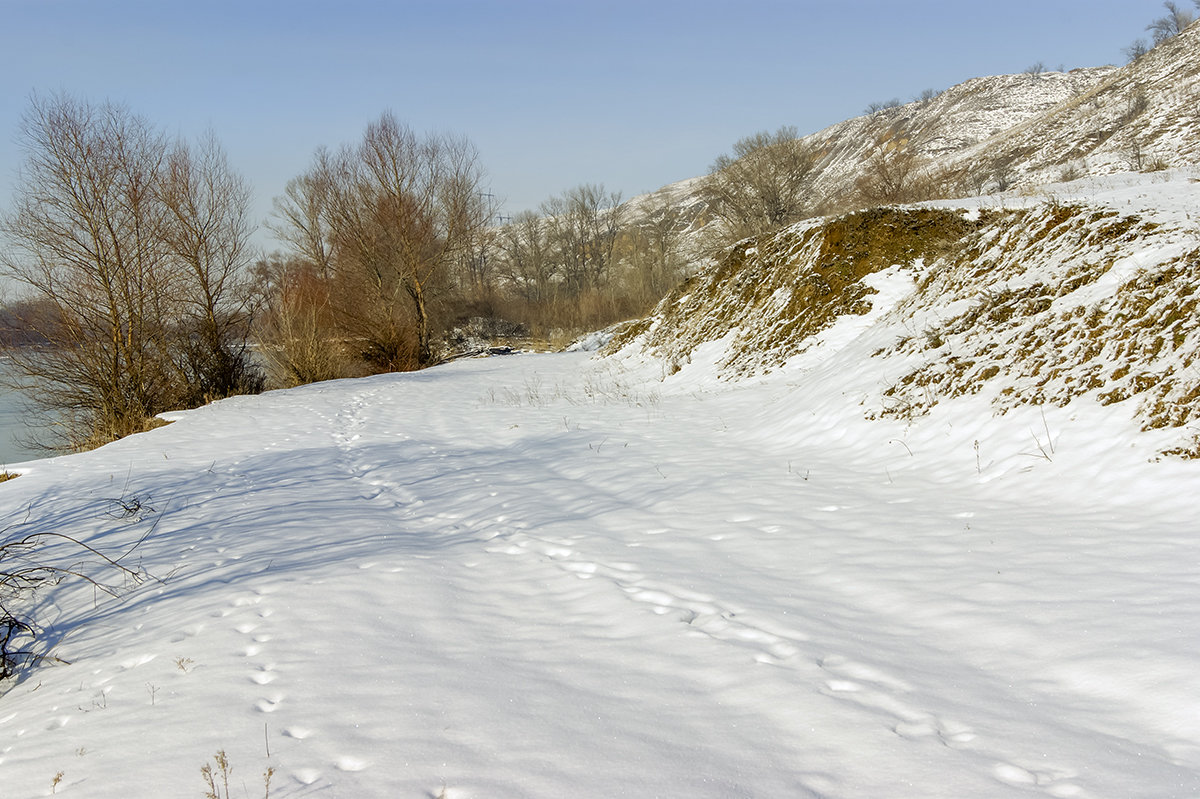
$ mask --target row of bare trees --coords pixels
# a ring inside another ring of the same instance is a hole
[[[665,198],[642,200],[636,218],[618,194],[590,185],[576,187],[499,227],[478,153],[469,141],[448,134],[418,135],[387,112],[367,126],[358,142],[316,151],[309,167],[288,183],[269,224],[283,248],[268,257],[251,249],[250,188],[232,169],[213,135],[195,144],[168,136],[123,106],[56,95],[33,97],[20,132],[26,156],[12,207],[0,219],[0,271],[20,286],[21,298],[5,309],[4,323],[16,379],[55,420],[47,443],[63,449],[93,446],[143,428],[163,411],[262,388],[268,377],[281,386],[373,372],[422,368],[440,360],[447,333],[474,318],[504,321],[510,330],[582,332],[643,311],[674,285],[685,270],[679,242],[687,222]]]
[[[261,264],[259,282],[270,287],[262,323],[265,355],[284,384],[380,370],[419,368],[439,360],[438,340],[474,323],[492,330],[521,330],[536,337],[594,329],[645,310],[679,281],[685,270],[680,241],[688,222],[663,196],[643,201],[635,214],[617,193],[592,184],[575,187],[498,226],[477,154],[467,141],[442,135],[418,137],[387,113],[367,127],[360,142],[333,151],[318,150],[308,170],[292,180],[277,201],[272,228],[286,249]]]
[[[682,223],[667,204],[651,202],[635,224],[619,195],[593,185],[579,186],[544,202],[538,212],[527,211],[499,226],[476,150],[465,140],[444,135],[418,136],[387,113],[368,126],[359,142],[335,150],[318,149],[308,170],[289,182],[270,226],[286,249],[259,264],[258,283],[268,288],[261,323],[264,356],[285,384],[373,371],[422,368],[442,357],[437,341],[472,319],[496,321],[543,336],[557,330],[580,332],[644,310],[676,282],[683,270],[678,244]]]
[[[28,292],[26,307],[37,311],[25,320],[45,346],[12,349],[12,361],[25,386],[40,404],[58,413],[51,443],[72,448],[98,444],[143,428],[159,412],[261,387],[262,381],[247,353],[251,306],[244,282],[250,253],[249,186],[231,170],[215,138],[205,137],[197,146],[171,139],[122,106],[109,103],[94,105],[63,96],[35,97],[20,129],[26,158],[11,211],[0,222],[9,245],[0,255],[0,268]]]
[[[643,287],[632,275],[654,267],[646,262],[633,263],[641,230],[618,193],[610,192],[598,185],[581,185],[543,202],[538,212],[526,211],[495,231],[490,256],[494,285],[500,287],[505,312],[536,329],[576,329],[601,326],[646,308]]]

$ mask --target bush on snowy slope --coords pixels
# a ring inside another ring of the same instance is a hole
[[[0,531],[0,682],[16,676],[27,666],[44,659],[57,660],[34,643],[41,631],[35,616],[34,600],[39,589],[70,579],[80,580],[94,589],[96,595],[118,596],[123,590],[143,582],[151,576],[142,568],[132,568],[122,563],[140,546],[144,536],[118,554],[110,556],[86,541],[56,529],[54,520],[25,520]],[[109,499],[104,514],[112,519],[136,523],[142,521],[143,515],[155,512],[139,498]]]

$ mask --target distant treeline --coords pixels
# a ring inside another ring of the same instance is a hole
[[[56,316],[52,305],[34,300],[23,300],[0,305],[0,346],[7,348],[47,344],[49,339],[43,331],[49,329],[53,324]]]

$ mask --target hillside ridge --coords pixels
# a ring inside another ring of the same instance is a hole
[[[805,177],[807,204],[811,216],[838,214],[863,204],[854,197],[873,156],[883,149],[901,148],[915,159],[927,184],[925,198],[964,197],[1033,190],[1041,186],[1085,177],[1200,166],[1200,48],[1200,23],[1195,24],[1126,66],[1083,67],[1064,72],[1032,72],[971,78],[932,96],[851,118],[799,138],[817,157],[813,170]],[[671,199],[690,219],[700,215],[702,178],[692,178],[664,187],[653,194]]]
[[[1200,455],[1200,439],[1193,425],[1200,417],[1200,230],[1191,214],[1200,191],[1196,176],[1178,170],[1150,176],[1098,178],[1050,187],[1045,194],[1001,202],[983,198],[864,210],[801,223],[735,246],[712,268],[700,272],[662,300],[649,316],[623,326],[605,351],[660,363],[664,381],[696,363],[731,381],[782,370],[805,371],[805,363],[838,357],[837,348],[856,337],[874,342],[868,353],[880,378],[878,388],[859,400],[867,417],[917,418],[945,400],[968,395],[984,395],[998,414],[1022,404],[1064,406],[1082,397],[1104,405],[1123,403],[1143,429],[1174,428],[1178,440],[1163,448],[1177,454]]]

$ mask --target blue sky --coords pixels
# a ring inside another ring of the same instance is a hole
[[[307,168],[315,147],[355,141],[367,123],[387,109],[418,131],[444,131],[466,136],[477,146],[506,214],[522,210],[580,183],[600,183],[629,197],[703,172],[742,135],[791,124],[804,134],[861,113],[871,101],[912,97],[927,88],[941,89],[976,76],[1022,71],[1039,60],[1052,69],[1124,62],[1121,51],[1163,10],[1159,0],[934,0],[818,2],[771,0],[613,0],[587,3],[543,0],[408,2],[322,1],[0,0],[4,32],[0,55],[0,203],[8,206],[21,156],[15,140],[30,93],[63,91],[91,101],[118,100],[172,134],[195,137],[211,128],[256,191],[256,215],[264,219],[287,180]]]

